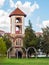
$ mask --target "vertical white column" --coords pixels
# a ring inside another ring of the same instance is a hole
[[[22,34],[24,34],[24,15],[22,18]]]
[[[12,16],[12,32],[10,33],[14,34],[15,32],[15,16]]]

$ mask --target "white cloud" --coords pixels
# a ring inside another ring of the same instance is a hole
[[[31,8],[32,13],[34,10],[39,8],[39,6],[35,1]]]
[[[34,13],[34,10],[39,8],[39,5],[36,3],[35,3],[31,5],[31,2],[26,2],[23,4],[22,5],[21,1],[19,1],[16,3],[20,9],[24,11],[27,15],[32,13],[33,11]]]
[[[49,20],[46,20],[42,22],[43,23],[39,25],[41,25],[41,28],[46,28],[47,25],[49,28]],[[42,33],[42,30],[41,31]]]
[[[46,28],[44,27],[49,26],[49,20],[44,20],[46,21],[42,21],[41,25],[40,23],[38,23],[35,25],[39,28]]]
[[[41,29],[39,32],[43,33],[43,31]]]
[[[4,5],[5,0],[0,0],[0,7]]]
[[[15,5],[15,7],[22,7],[22,2],[21,1],[17,1]]]
[[[37,17],[37,21],[36,25],[37,27],[42,28],[42,26],[40,22],[41,21],[40,16]]]
[[[49,26],[49,20],[45,20],[47,21],[43,21],[43,23],[42,23],[44,27]]]
[[[42,25],[39,23],[36,24],[36,25],[38,28],[42,28]]]
[[[15,5],[13,1],[14,0],[9,0],[10,4],[10,7],[15,7]]]
[[[30,7],[31,3],[32,2],[25,2],[23,6],[24,7]]]
[[[0,10],[0,14],[1,12],[0,17],[0,29],[1,29],[7,32],[10,30],[10,20],[8,16],[8,13],[2,10]]]
[[[32,3],[27,1],[23,3],[20,1],[16,1],[18,2],[14,3],[13,0],[10,0],[10,7],[14,7],[17,8],[18,7],[28,15],[29,14],[33,12],[35,11],[33,10],[39,9],[39,6],[35,1],[33,5]]]

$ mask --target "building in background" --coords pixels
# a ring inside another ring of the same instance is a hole
[[[0,30],[0,37],[4,36],[5,32],[6,31]]]
[[[35,33],[37,37],[42,36],[43,36],[43,33],[41,32],[35,32]]]

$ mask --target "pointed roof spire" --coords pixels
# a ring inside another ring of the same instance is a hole
[[[17,7],[9,16],[10,17],[16,15],[22,16],[26,17],[26,14]]]

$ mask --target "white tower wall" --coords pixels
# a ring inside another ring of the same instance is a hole
[[[15,16],[12,16],[11,19],[11,27],[12,25],[11,29],[11,33],[14,34],[15,34]]]
[[[22,34],[24,34],[24,16],[22,16]]]

